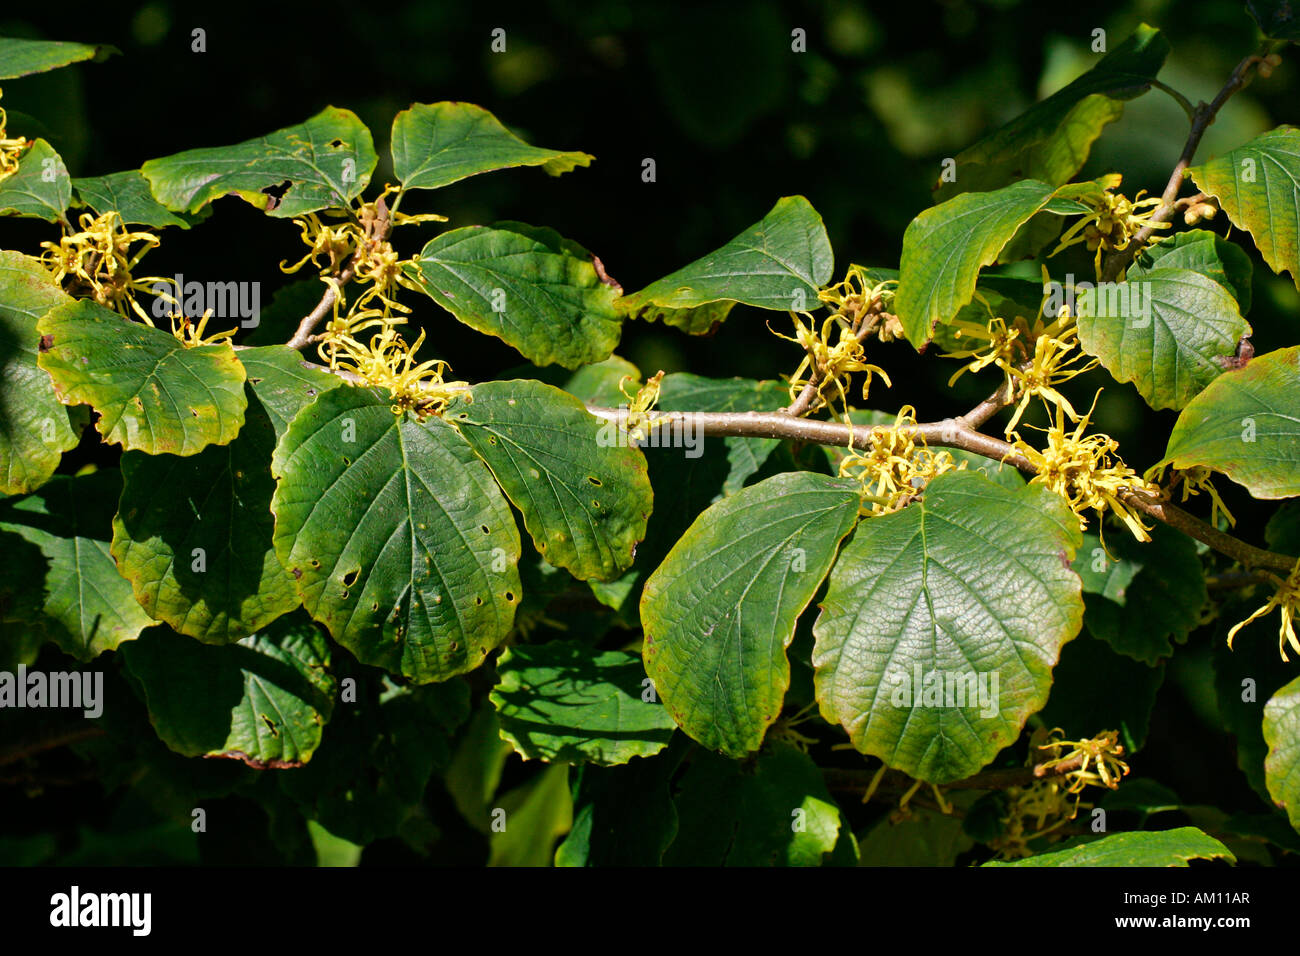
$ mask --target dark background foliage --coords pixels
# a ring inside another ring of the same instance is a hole
[[[596,163],[555,180],[529,169],[502,172],[411,197],[404,209],[448,214],[452,226],[511,219],[552,227],[595,252],[629,292],[721,245],[760,217],[783,195],[804,194],[824,216],[836,254],[836,279],[848,263],[896,267],[904,228],[929,202],[941,162],[1091,66],[1091,31],[1104,28],[1113,47],[1144,19],[1167,32],[1174,50],[1160,77],[1193,99],[1209,99],[1256,40],[1256,25],[1235,0],[1047,3],[1030,0],[864,3],[851,0],[739,0],[730,3],[634,4],[621,0],[540,0],[526,4],[416,2],[322,5],[153,2],[29,5],[0,13],[0,34],[113,44],[123,55],[3,85],[14,133],[47,136],[76,177],[139,167],[144,160],[194,147],[230,144],[302,121],[328,104],[351,108],[371,127],[381,159],[373,182],[386,181],[388,131],[393,115],[413,101],[462,100],[483,105],[533,144],[593,152]],[[1176,788],[1188,802],[1258,811],[1214,712],[1207,628],[1172,663],[1140,768]],[[288,280],[276,266],[301,254],[297,228],[228,198],[193,232],[169,231],[146,271],[205,279],[262,281],[263,299]],[[658,325],[628,323],[620,351],[643,369],[772,378],[795,369],[796,347],[769,334],[764,321],[785,332],[784,317],[738,307],[716,336],[695,340]],[[1122,120],[1106,130],[1082,175],[1123,169],[1126,193],[1161,190],[1186,134],[1186,118],[1173,100],[1155,91],[1128,106]],[[903,342],[872,352],[894,377],[894,390],[873,390],[872,404],[888,410],[912,403],[923,420],[961,412],[992,388],[993,379],[965,376],[954,395],[942,386],[956,365],[918,356]],[[1296,64],[1292,56],[1273,76],[1230,101],[1202,145],[1204,158],[1296,116]],[[1099,426],[1120,439],[1126,459],[1140,470],[1160,456],[1174,415],[1149,412],[1130,386],[1111,386],[1099,404]],[[451,361],[457,378],[486,379],[520,363],[516,353],[413,301],[430,331],[431,354]],[[1291,343],[1284,329],[1300,307],[1294,286],[1257,263],[1252,323],[1258,352]],[[65,791],[48,823],[66,834],[124,812],[86,799],[98,785]],[[45,222],[0,222],[0,246],[32,250],[54,232]],[[18,788],[0,787],[0,834],[21,832],[32,811]],[[1244,537],[1260,544],[1267,507],[1230,494]],[[490,52],[490,33],[499,26],[507,31],[507,53]],[[807,30],[807,53],[790,51],[793,28]],[[1091,271],[1082,253],[1053,270]],[[206,53],[190,51],[194,28],[206,30]],[[104,452],[88,449],[64,463],[67,471]],[[656,182],[641,181],[644,158],[657,165]],[[1082,380],[1072,394],[1089,395],[1098,381]]]

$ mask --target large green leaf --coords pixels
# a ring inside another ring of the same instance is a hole
[[[56,306],[71,301],[58,288],[37,261],[14,251],[0,251],[0,379],[5,383],[0,392],[0,494],[21,494],[35,489],[45,482],[59,465],[62,453],[76,446],[78,435],[69,423],[69,411],[58,402],[49,375],[37,366],[37,347],[41,338],[35,326],[39,317]]]
[[[521,545],[513,516],[487,470],[453,428],[437,417],[422,422],[391,412],[391,398],[377,389],[347,387],[325,392],[295,418],[276,448],[271,471],[279,481],[270,507],[275,516],[274,544],[277,556],[295,578],[297,590],[308,611],[363,662],[389,669],[419,683],[441,680],[478,666],[509,632],[521,592],[517,568]]]
[[[1247,488],[1255,498],[1271,499],[1300,495],[1300,471],[1294,466],[1300,458],[1300,347],[1289,347],[1256,357],[1244,367],[1220,375],[1184,408],[1174,426],[1163,462],[1171,462],[1176,469],[1203,466],[1222,472]]]
[[[238,349],[238,356],[246,371],[247,381],[269,417],[275,430],[276,440],[282,437],[289,424],[303,408],[312,403],[319,394],[343,385],[341,378],[306,362],[298,351],[282,345]]]
[[[1296,678],[1275,694],[1267,703],[1264,710],[1263,735],[1269,749],[1265,762],[1265,772],[1268,791],[1277,805],[1285,810],[1293,827],[1300,832],[1300,678]]]
[[[0,531],[11,531],[39,548],[48,564],[44,586],[44,621],[38,622],[63,651],[82,661],[89,660],[136,637],[153,622],[133,598],[129,583],[118,573],[110,553],[111,520],[122,486],[119,472],[103,471],[78,477],[56,476],[30,496],[0,503]]]
[[[730,412],[762,412],[779,410],[789,402],[788,387],[781,382],[736,378],[709,378],[688,373],[674,373],[665,376],[662,382],[658,408],[667,411]],[[724,492],[730,494],[739,490],[763,465],[779,443],[779,439],[731,436],[723,439],[730,468],[724,486]],[[695,436],[697,440],[703,441],[703,436]]]
[[[745,866],[819,866],[835,846],[844,821],[812,759],[786,742],[766,748],[750,766],[707,752],[694,752],[675,799],[678,816],[678,833],[664,857],[664,865]]]
[[[304,123],[231,146],[194,149],[146,162],[141,169],[158,201],[171,210],[195,213],[220,196],[233,193],[275,217],[293,217],[328,208],[343,208],[366,188],[377,161],[370,132],[351,111],[330,106]],[[288,181],[289,187],[272,207],[271,189]]]
[[[1300,129],[1292,126],[1281,126],[1222,156],[1190,169],[1188,173],[1201,191],[1218,199],[1223,210],[1233,222],[1250,232],[1262,257],[1275,272],[1289,271],[1295,284],[1300,288]]]
[[[1206,276],[1185,269],[1160,267],[1144,273],[1133,272],[1125,283],[1109,283],[1084,291],[1078,298],[1078,330],[1081,347],[1101,360],[1102,365],[1120,382],[1133,382],[1139,393],[1154,408],[1182,408],[1225,369],[1225,362],[1236,355],[1238,341],[1252,330],[1241,316],[1236,298],[1224,286]]]
[[[486,382],[474,387],[469,397],[449,406],[446,415],[491,470],[508,497],[522,513],[525,525],[539,552],[554,566],[565,568],[581,579],[610,580],[631,565],[636,543],[644,538],[653,500],[644,457],[636,448],[618,444],[616,430],[591,416],[577,398],[533,379]]]
[[[1131,832],[1114,834],[1070,847],[1010,862],[988,862],[986,866],[1070,867],[1186,867],[1191,859],[1224,859],[1235,864],[1235,857],[1222,843],[1194,827],[1181,828],[1156,832]]]
[[[770,212],[759,222],[711,254],[620,300],[623,311],[646,318],[662,318],[694,332],[702,332],[724,318],[735,302],[773,310],[808,310],[818,307],[817,290],[831,279],[834,258],[822,219],[803,196],[782,197]],[[705,308],[704,321],[680,311]]]
[[[1143,249],[1127,271],[1127,278],[1130,282],[1143,277],[1155,270],[1172,269],[1189,270],[1207,277],[1229,290],[1237,301],[1242,315],[1249,313],[1252,302],[1253,265],[1249,256],[1242,247],[1208,230],[1194,229],[1173,235]]]
[[[576,642],[555,641],[540,646],[519,646],[506,651],[496,665],[500,681],[490,694],[499,716],[502,734],[524,758],[611,766],[660,752],[667,744],[675,725],[664,706],[646,696],[645,673],[637,654],[621,651],[596,652]]]
[[[670,713],[686,733],[709,748],[737,757],[756,749],[781,710],[791,676],[786,650],[794,636],[795,623],[823,580],[843,539],[857,520],[859,499],[857,483],[806,472],[789,472],[764,480],[716,503],[694,522],[645,585],[641,603],[646,669]]]
[[[171,212],[154,198],[148,182],[139,170],[129,170],[102,176],[73,179],[72,185],[81,201],[99,215],[116,210],[124,224],[136,224],[156,228],[175,226],[185,229],[190,228],[190,221]]]
[[[0,80],[15,78],[48,71],[117,51],[113,47],[70,42],[35,40],[5,37],[0,39]]]
[[[571,369],[608,358],[619,341],[622,318],[613,305],[622,290],[598,271],[589,252],[550,229],[503,221],[491,227],[471,226],[442,233],[425,246],[408,272],[434,301],[474,329],[500,338],[537,365],[557,363]]]
[[[942,201],[960,192],[993,190],[1020,179],[1036,179],[1056,186],[1066,182],[1080,170],[1103,127],[1123,115],[1123,102],[1145,93],[1167,57],[1171,45],[1159,31],[1142,23],[1132,35],[1104,56],[1088,72],[957,155],[954,181],[940,183],[936,197]]]
[[[137,600],[150,614],[180,632],[208,643],[222,644],[246,638],[299,604],[293,581],[277,558],[272,544],[273,520],[269,505],[276,485],[269,468],[277,437],[271,419],[249,385],[246,421],[238,436],[227,445],[210,445],[196,455],[186,457],[125,452],[121,461],[125,487],[113,525],[112,555],[123,575],[131,582]]]
[[[188,348],[170,333],[125,320],[114,312],[85,299],[54,307],[36,325],[42,337],[38,365],[51,375],[59,400],[68,405],[88,404],[101,415],[95,426],[108,442],[150,454],[194,455],[210,444],[228,444],[242,427],[246,405],[244,369],[229,343]]]
[[[0,215],[8,214],[40,218],[57,223],[66,221],[65,214],[72,198],[71,180],[61,157],[45,140],[38,138],[23,155],[15,172],[0,180]]]
[[[830,585],[815,627],[814,663],[817,695],[825,719],[844,725],[856,747],[919,779],[941,784],[973,774],[1016,739],[1028,716],[1045,705],[1062,646],[1079,632],[1083,609],[1079,580],[1069,565],[1082,540],[1077,521],[1057,496],[1036,485],[1009,490],[974,472],[959,471],[935,477],[921,499],[899,512],[862,521],[830,574]]]
[[[1024,180],[994,191],[962,194],[921,213],[911,222],[904,234],[899,283],[893,306],[909,341],[918,348],[928,341],[936,324],[949,322],[973,297],[980,269],[995,262],[1020,228],[1041,210],[1064,213],[1085,211],[1079,204],[1055,198],[1057,191],[1049,184],[1033,180]]]
[[[336,681],[327,669],[330,659],[329,643],[311,621],[288,617],[257,634],[225,647],[208,647],[160,628],[153,628],[123,649],[127,668],[139,686],[155,730],[169,748],[183,755],[237,759],[259,769],[296,767],[308,762],[320,743],[323,727],[333,710]]]
[[[506,129],[491,113],[473,104],[446,101],[432,104],[416,104],[398,113],[393,122],[391,142],[394,173],[405,189],[441,187],[474,175],[510,167],[541,166],[549,175],[558,176],[580,166],[587,167],[595,158],[587,153],[549,150],[531,146]]]

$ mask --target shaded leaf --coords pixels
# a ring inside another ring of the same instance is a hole
[[[148,707],[151,722],[166,746],[185,756],[208,756],[240,760],[257,768],[298,766],[307,762],[320,744],[323,726],[333,710],[336,682],[326,669],[330,659],[328,642],[309,620],[285,618],[261,632],[224,647],[208,647],[170,632],[165,628],[154,628],[123,649],[126,663]]]
[[[984,866],[1021,866],[1036,867],[1079,866],[1102,867],[1186,867],[1192,859],[1223,859],[1235,864],[1236,857],[1222,844],[1195,827],[1182,827],[1177,829],[1155,832],[1134,832],[1113,834],[1092,841],[1010,862],[991,861]]]
[[[645,671],[637,654],[621,651],[595,652],[576,642],[555,641],[543,645],[510,647],[496,664],[499,682],[490,695],[500,719],[502,736],[526,759],[580,763],[589,762],[604,766],[624,764],[633,758],[654,755],[666,746],[676,724],[658,700],[645,700]]]

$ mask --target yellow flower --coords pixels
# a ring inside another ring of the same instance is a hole
[[[878,515],[896,511],[918,496],[933,477],[948,471],[965,469],[966,462],[956,463],[947,451],[932,452],[921,438],[918,446],[914,411],[909,405],[900,410],[892,427],[877,426],[871,430],[867,446],[860,452],[851,452],[842,459],[839,469],[839,476],[853,478],[861,483],[862,513],[868,515]]]
[[[1090,213],[1086,214],[1064,233],[1049,258],[1075,244],[1084,243],[1090,251],[1095,251],[1095,268],[1099,279],[1102,273],[1101,260],[1103,251],[1125,250],[1134,235],[1147,225],[1154,229],[1170,228],[1170,222],[1150,222],[1155,210],[1162,202],[1160,197],[1142,198],[1146,190],[1139,191],[1133,200],[1112,191],[1122,181],[1118,175],[1112,175],[1104,180],[1104,188],[1097,199],[1082,198],[1078,201],[1090,207]]]
[[[18,160],[31,144],[25,137],[10,138],[7,134],[7,116],[4,110],[0,108],[0,181],[18,170]]]
[[[1084,435],[1097,398],[1091,409],[1079,418],[1073,432],[1066,432],[1064,410],[1058,405],[1055,423],[1046,430],[1047,446],[1040,451],[1015,434],[1012,451],[1023,455],[1038,471],[1030,480],[1030,484],[1042,484],[1061,497],[1080,520],[1080,527],[1086,527],[1084,512],[1091,510],[1102,516],[1108,509],[1122,520],[1139,541],[1150,541],[1148,529],[1120,500],[1121,492],[1135,490],[1156,494],[1160,489],[1138,475],[1117,456],[1118,442],[1103,434]]]
[[[1229,630],[1227,642],[1230,648],[1238,632],[1248,624],[1257,619],[1267,616],[1275,607],[1280,609],[1281,617],[1279,632],[1279,652],[1284,663],[1289,661],[1286,649],[1288,644],[1299,654],[1300,645],[1295,628],[1295,620],[1300,611],[1300,562],[1298,562],[1285,580],[1271,573],[1267,574],[1276,589],[1266,604]]]
[[[793,337],[774,332],[777,336],[798,343],[806,353],[790,380],[789,392],[791,401],[795,401],[806,386],[815,381],[816,394],[808,410],[814,411],[832,404],[828,396],[833,390],[838,396],[843,413],[847,417],[848,397],[846,388],[851,373],[865,371],[867,375],[862,390],[862,399],[866,400],[873,375],[879,374],[888,386],[892,385],[888,376],[882,368],[866,362],[864,346],[839,314],[832,314],[823,322],[820,331],[816,330],[808,313],[791,313],[796,330]],[[801,321],[800,315],[808,316],[808,325]],[[831,340],[837,329],[839,334],[833,345]]]
[[[127,232],[117,211],[109,211],[99,217],[84,213],[79,220],[80,230],[64,236],[57,242],[42,242],[42,262],[57,282],[75,297],[88,297],[128,318],[132,312],[148,325],[153,326],[153,320],[135,300],[135,292],[152,291],[155,284],[171,282],[155,277],[136,279],[131,274],[146,253],[160,244],[160,238],[147,231]],[[177,305],[170,295],[164,293],[162,297]]]
[[[619,389],[628,401],[628,412],[623,426],[630,440],[638,442],[645,440],[651,428],[666,420],[665,416],[654,417],[649,414],[659,399],[662,380],[665,374],[662,370],[655,375],[647,379],[646,383],[638,388],[634,395],[629,395],[624,385],[631,377],[626,375],[620,380]]]

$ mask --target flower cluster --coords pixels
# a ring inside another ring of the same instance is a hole
[[[1062,235],[1059,243],[1050,255],[1054,255],[1077,243],[1085,243],[1089,251],[1095,251],[1095,268],[1099,279],[1102,273],[1101,260],[1102,253],[1126,249],[1134,235],[1145,227],[1154,229],[1169,228],[1170,223],[1151,221],[1156,209],[1163,201],[1158,197],[1143,199],[1144,191],[1139,191],[1133,200],[1112,191],[1121,183],[1121,177],[1115,173],[1100,180],[1103,190],[1094,197],[1084,197],[1078,200],[1091,210]]]
[[[136,279],[131,273],[145,255],[160,244],[160,238],[148,231],[127,231],[117,211],[110,211],[101,215],[83,214],[79,220],[80,230],[63,236],[58,242],[42,242],[42,263],[58,283],[74,296],[89,298],[129,318],[132,312],[148,325],[153,326],[151,318],[135,300],[135,293],[149,291],[161,280],[153,277]]]
[[[659,399],[662,379],[665,373],[661,370],[638,388],[635,394],[629,394],[625,387],[631,376],[625,376],[620,380],[619,389],[628,402],[628,410],[623,427],[630,440],[637,442],[645,441],[651,429],[665,420],[662,416],[656,417],[649,414]]]
[[[846,421],[851,374],[866,372],[861,395],[866,401],[873,376],[879,374],[888,386],[892,384],[884,369],[866,362],[863,340],[874,331],[883,342],[901,336],[901,328],[896,318],[884,311],[892,298],[895,279],[869,285],[865,270],[856,265],[850,267],[843,281],[818,291],[819,301],[828,307],[829,313],[819,326],[807,311],[791,311],[796,333],[790,336],[774,332],[779,337],[797,343],[806,354],[790,380],[790,397],[792,404],[809,385],[816,390],[807,411],[831,407],[837,398]]]
[[[966,462],[956,463],[951,454],[945,451],[933,452],[917,434],[914,410],[909,405],[900,410],[892,427],[876,427],[869,433],[868,446],[859,452],[850,451],[840,462],[839,475],[860,481],[862,488],[862,508],[865,515],[878,515],[897,511],[918,496],[931,479],[947,471],[964,469]]]
[[[1092,510],[1102,517],[1108,510],[1120,518],[1139,541],[1150,541],[1147,528],[1121,500],[1121,493],[1132,489],[1158,495],[1158,487],[1146,481],[1115,455],[1119,443],[1105,434],[1085,435],[1092,409],[1078,419],[1077,425],[1070,432],[1066,429],[1064,409],[1058,404],[1055,423],[1045,430],[1047,442],[1043,449],[1037,449],[1016,435],[1012,450],[1028,460],[1037,472],[1030,480],[1030,484],[1042,484],[1064,499],[1069,508],[1079,517],[1081,527],[1088,526],[1083,513]]]
[[[7,116],[4,110],[0,107],[0,181],[18,170],[18,159],[27,149],[31,144],[25,137],[10,138],[7,133]]]

